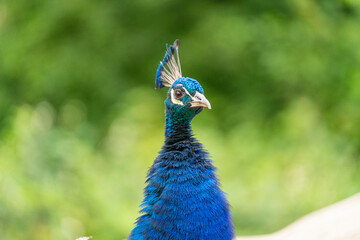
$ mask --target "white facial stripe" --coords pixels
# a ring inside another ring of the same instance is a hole
[[[184,89],[186,94],[189,96],[190,96],[190,97],[193,101],[194,99],[191,95],[186,89],[187,88],[182,88]]]
[[[171,89],[171,101],[173,104],[177,104],[182,106],[184,105],[182,101],[177,99],[176,98],[174,94],[175,94],[175,93],[174,89]],[[197,101],[201,100],[196,96],[196,93],[195,96],[194,97],[192,96],[191,95],[186,89],[187,88],[182,87],[182,89],[186,92],[184,93],[190,97],[192,101]],[[197,93],[199,92],[195,92]]]
[[[171,102],[174,104],[180,105],[184,105],[182,101],[175,98],[175,94],[174,96],[175,92],[174,89],[171,89]]]

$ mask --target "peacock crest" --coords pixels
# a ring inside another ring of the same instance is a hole
[[[164,59],[160,63],[156,73],[155,88],[169,87],[178,79],[182,77],[181,68],[178,48],[179,50],[179,39],[175,40],[173,45],[168,46],[167,44],[166,46],[167,50]]]

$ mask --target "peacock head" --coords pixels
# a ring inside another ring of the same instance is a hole
[[[179,122],[184,121],[190,121],[194,116],[202,111],[204,107],[211,109],[210,102],[205,98],[203,88],[197,80],[187,77],[182,77],[178,50],[179,42],[177,39],[172,46],[167,46],[167,50],[164,59],[160,64],[156,76],[156,88],[169,87],[168,97],[165,101],[167,114],[171,115],[171,117],[179,120]]]

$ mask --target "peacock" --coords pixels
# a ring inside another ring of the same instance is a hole
[[[155,88],[169,87],[168,95],[165,101],[166,110],[165,121],[165,142],[158,156],[148,172],[143,202],[140,206],[142,215],[137,219],[135,227],[130,234],[128,240],[146,240],[150,239],[163,240],[167,239],[178,240],[228,240],[234,237],[233,225],[228,203],[224,193],[220,188],[218,180],[215,173],[216,169],[213,165],[208,153],[192,134],[190,121],[206,107],[211,110],[211,104],[204,95],[204,90],[197,80],[182,76],[179,55],[179,41],[175,40],[174,45],[166,46],[167,50],[164,58],[156,71]]]

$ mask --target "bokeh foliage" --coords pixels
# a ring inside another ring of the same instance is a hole
[[[306,213],[354,194],[360,190],[360,2],[355,0],[217,1],[116,1],[84,1],[9,0],[0,2],[0,236],[3,240],[21,239],[72,239],[84,235],[92,235],[97,239],[122,239],[128,235],[138,214],[146,173],[163,142],[163,102],[167,90],[154,91],[154,77],[158,62],[163,56],[166,44],[180,37],[183,74],[200,80],[213,107],[211,111],[205,110],[194,120],[193,129],[198,138],[210,152],[218,168],[223,188],[228,194],[238,235],[267,233],[283,227]]]

